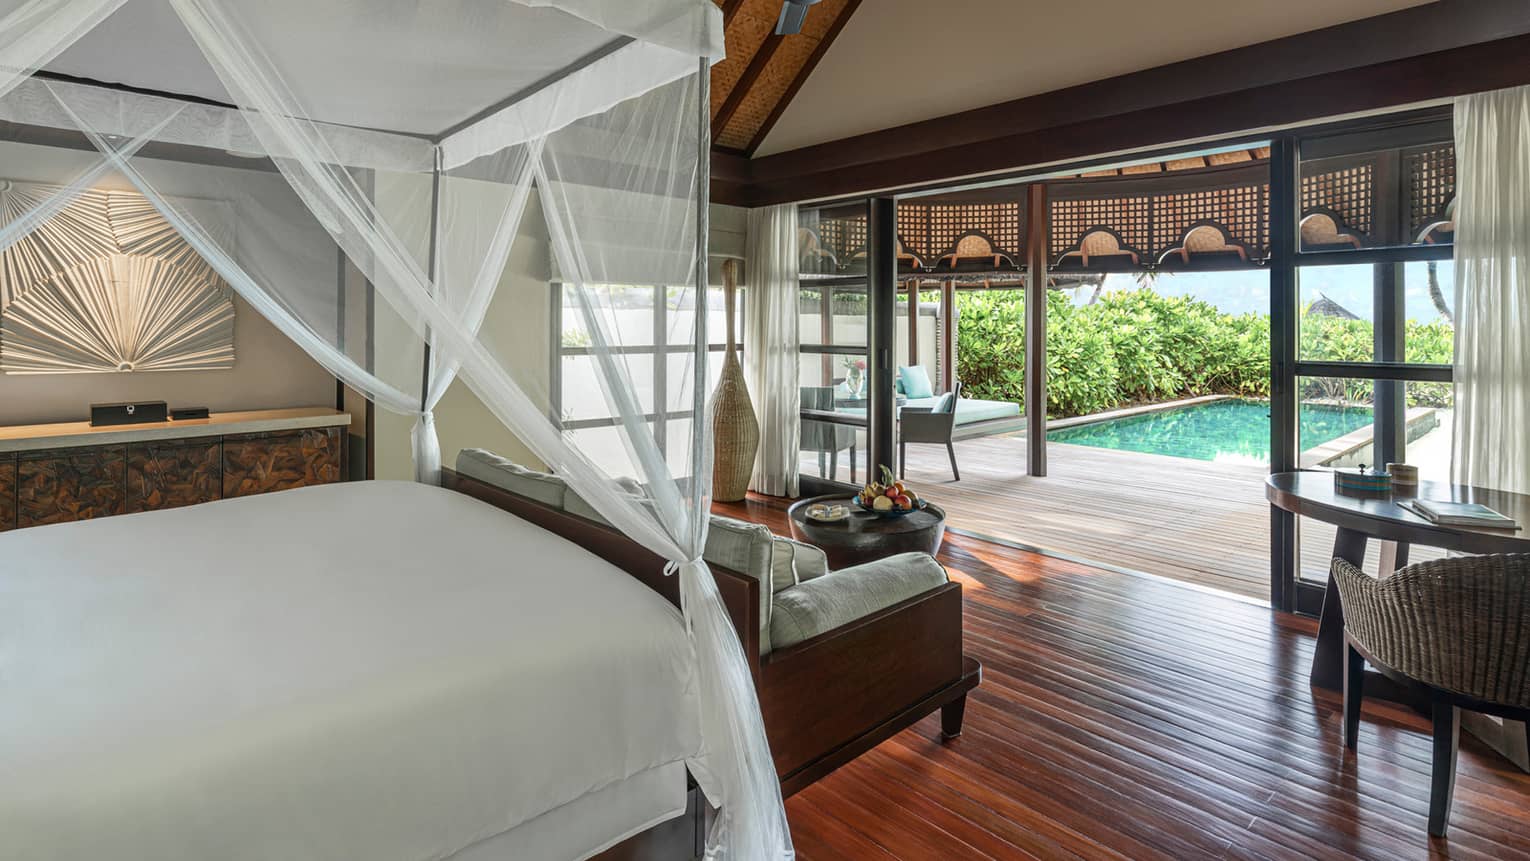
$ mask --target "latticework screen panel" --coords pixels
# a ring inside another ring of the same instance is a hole
[[[1049,205],[1050,225],[1049,256],[1055,260],[1077,244],[1084,235],[1093,228],[1106,227],[1118,234],[1124,245],[1139,252],[1149,252],[1152,246],[1152,201],[1148,195],[1065,199],[1053,199]]]
[[[1211,189],[1156,196],[1152,198],[1152,253],[1155,259],[1176,244],[1194,224],[1210,222],[1219,226],[1228,239],[1239,242],[1247,247],[1251,257],[1260,258],[1265,256],[1268,237],[1268,185],[1260,184]]]
[[[1368,237],[1374,234],[1375,169],[1371,161],[1350,162],[1344,166],[1332,164],[1332,160],[1305,162],[1301,179],[1301,207],[1304,215],[1319,209],[1332,211],[1343,219],[1343,226]]]
[[[907,249],[929,265],[942,256],[956,252],[958,244],[963,237],[973,234],[980,234],[989,240],[994,249],[1016,258],[1022,258],[1026,223],[1023,204],[1017,200],[965,203],[904,203],[899,206],[899,233]]]
[[[1406,210],[1409,221],[1408,241],[1417,241],[1419,234],[1430,225],[1447,219],[1447,207],[1455,196],[1456,178],[1456,162],[1453,144],[1441,144],[1435,146],[1404,151],[1402,156],[1406,199]]]

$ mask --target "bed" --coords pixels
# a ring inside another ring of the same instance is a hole
[[[172,510],[0,534],[0,704],[0,829],[7,857],[153,859],[493,859],[590,857],[697,807],[685,764],[700,753],[693,655],[678,609],[639,580],[563,538],[465,494],[409,482],[361,482],[308,488]]]

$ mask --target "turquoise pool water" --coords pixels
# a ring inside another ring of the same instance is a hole
[[[1269,404],[1263,401],[1227,399],[1097,422],[1048,432],[1049,441],[1212,461],[1268,462],[1270,433]],[[1303,404],[1300,413],[1300,438],[1303,449],[1310,449],[1373,423],[1371,408]]]

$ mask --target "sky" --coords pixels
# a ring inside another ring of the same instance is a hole
[[[1153,281],[1153,288],[1162,295],[1191,295],[1215,305],[1226,313],[1269,312],[1269,275],[1267,270],[1162,274]],[[1371,265],[1304,267],[1299,273],[1300,302],[1305,306],[1322,294],[1364,320],[1373,319]],[[1426,323],[1440,318],[1427,292],[1426,263],[1405,263],[1404,286],[1407,319]],[[1448,304],[1453,307],[1453,261],[1438,263],[1439,282]],[[1117,273],[1106,276],[1105,291],[1137,289],[1138,283],[1132,274]],[[1076,292],[1075,301],[1086,302],[1091,291],[1086,289]]]

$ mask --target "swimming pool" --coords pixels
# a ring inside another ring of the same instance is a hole
[[[1090,423],[1047,432],[1048,441],[1212,461],[1269,462],[1270,421],[1268,401],[1225,399]],[[1300,438],[1303,449],[1309,449],[1372,424],[1372,408],[1303,403],[1300,413]]]

